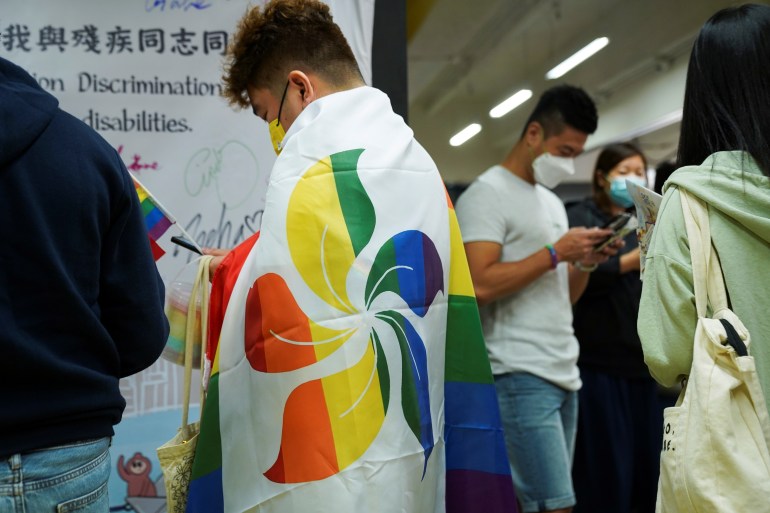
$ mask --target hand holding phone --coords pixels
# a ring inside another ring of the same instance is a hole
[[[608,246],[625,237],[626,235],[637,227],[637,223],[634,217],[627,213],[622,213],[609,220],[602,228],[612,230],[613,234],[598,243],[594,247],[594,251],[598,252],[601,251]]]

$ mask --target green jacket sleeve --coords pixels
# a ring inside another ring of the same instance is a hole
[[[644,353],[645,361],[653,377],[664,386],[672,386],[689,373],[692,361],[694,332],[697,322],[689,248],[680,201],[678,187],[669,187],[660,209],[646,261],[637,327]]]

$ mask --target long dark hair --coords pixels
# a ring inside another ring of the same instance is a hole
[[[688,67],[678,157],[678,165],[699,165],[710,155],[719,151],[744,150],[752,156],[765,175],[770,175],[770,6],[747,4],[742,6],[722,9],[709,19],[702,28],[694,44]]]
[[[599,178],[602,177],[606,179],[609,172],[621,162],[631,157],[638,156],[643,160],[645,171],[647,168],[647,161],[643,153],[634,145],[630,143],[618,143],[607,146],[603,149],[598,157],[596,162],[592,180],[594,201],[601,210],[609,214],[611,211],[612,201],[600,183]]]

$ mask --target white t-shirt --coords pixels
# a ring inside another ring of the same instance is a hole
[[[568,390],[578,390],[581,385],[577,363],[579,347],[572,328],[572,308],[569,296],[568,264],[562,261],[555,271],[548,272],[518,292],[480,308],[483,328],[493,373],[529,372]],[[553,192],[540,185],[531,185],[498,164],[490,168],[475,180],[457,201],[456,210],[464,242],[488,241],[501,244],[501,262],[519,261],[542,249],[546,244],[555,242],[568,231],[568,221],[563,203]]]

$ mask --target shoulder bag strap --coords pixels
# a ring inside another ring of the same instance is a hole
[[[201,337],[202,337],[199,369],[201,373],[200,392],[200,411],[202,412],[206,397],[206,393],[204,385],[206,378],[206,373],[205,369],[206,361],[206,355],[208,340],[209,308],[210,284],[210,263],[213,258],[211,255],[206,255],[201,258],[199,266],[200,280],[201,314]]]
[[[202,339],[201,364],[205,356],[205,346],[207,338],[208,318],[209,264],[212,258],[211,256],[203,256],[199,260],[196,276],[190,296],[187,314],[185,340],[185,365],[183,399],[182,418],[182,428],[188,424],[188,420],[191,386],[193,350],[197,319],[197,307],[199,294],[201,299],[201,335]],[[203,406],[204,395],[201,381],[201,410]]]
[[[727,298],[722,271],[718,256],[712,245],[707,207],[699,200],[684,190],[680,188],[680,197],[690,248],[693,272],[693,281],[696,304],[696,310],[699,317],[707,317],[707,305],[710,304],[713,313],[727,308]]]

